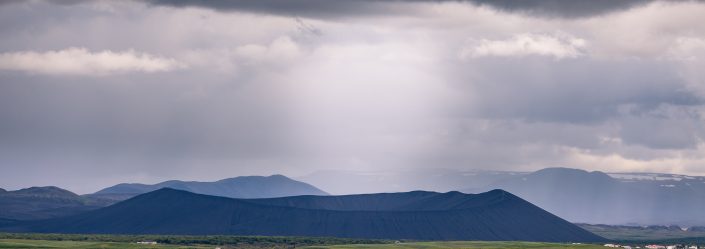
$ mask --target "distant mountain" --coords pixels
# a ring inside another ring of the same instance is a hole
[[[551,212],[572,222],[599,224],[631,225],[652,225],[656,224],[688,226],[705,225],[705,212],[702,211],[705,206],[705,181],[698,177],[680,177],[664,174],[617,174],[609,175],[598,171],[588,172],[583,170],[564,168],[546,168],[532,173],[498,181],[483,188],[466,189],[462,192],[479,192],[490,189],[501,188],[511,192]]]
[[[270,199],[234,199],[197,194],[173,189],[160,189],[104,208],[69,217],[38,221],[5,227],[0,230],[22,232],[85,233],[126,234],[220,234],[243,235],[298,236],[322,236],[360,238],[438,240],[504,240],[581,242],[605,240],[545,211],[505,191],[497,190],[475,195],[452,192],[448,193],[420,192],[339,196],[300,196]]]
[[[18,190],[5,193],[12,196],[36,197],[43,198],[50,198],[69,199],[78,198],[78,195],[70,191],[56,187],[52,186],[46,187],[32,187]]]
[[[309,184],[293,180],[282,175],[273,175],[271,176],[244,176],[225,179],[213,182],[180,181],[174,180],[151,185],[132,183],[129,184],[125,183],[106,188],[88,196],[96,197],[115,200],[124,200],[134,196],[163,188],[169,188],[183,190],[195,193],[218,196],[236,198],[265,198],[304,195],[327,195],[329,194]]]
[[[67,190],[51,186],[53,187],[34,187],[12,191],[0,191],[0,219],[17,220],[43,219],[70,215],[103,207],[111,203],[107,201],[93,198],[82,197]]]

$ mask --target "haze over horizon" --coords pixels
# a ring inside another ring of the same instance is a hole
[[[557,166],[609,172],[652,172],[705,175],[705,19],[705,1],[594,0],[462,1],[331,1],[323,0],[281,1],[277,0],[217,2],[190,0],[106,1],[0,1],[0,169],[0,188],[9,189],[53,185],[86,194],[120,182],[154,183],[172,179],[209,181],[238,176],[281,174],[296,178],[320,170],[396,171],[419,169],[530,171]]]

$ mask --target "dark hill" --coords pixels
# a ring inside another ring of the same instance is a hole
[[[48,186],[46,187],[32,187],[18,190],[10,192],[13,196],[39,197],[55,198],[64,199],[74,199],[79,197],[78,195],[70,191],[53,186]]]
[[[18,223],[18,221],[16,220],[1,218],[0,219],[0,227],[4,226],[13,225]]]
[[[71,192],[57,187],[49,186],[51,187],[33,187],[12,191],[0,191],[0,219],[21,220],[44,219],[72,215],[82,212],[99,208],[108,205],[108,203],[99,199],[87,198],[82,197]]]
[[[124,200],[137,195],[157,190],[163,188],[169,188],[183,190],[195,193],[235,198],[265,198],[289,196],[302,195],[327,195],[327,193],[313,186],[306,183],[293,180],[282,175],[274,175],[270,176],[244,176],[225,179],[213,182],[180,181],[173,180],[151,185],[134,183],[126,184],[127,183],[120,184],[101,190],[88,196],[98,197],[116,200]]]
[[[246,201],[262,204],[277,206],[293,207],[309,209],[318,209],[348,211],[360,210],[373,211],[424,211],[465,209],[489,205],[495,202],[504,201],[506,197],[502,194],[491,194],[498,190],[494,190],[484,194],[472,195],[465,194],[455,191],[446,193],[442,193],[423,191],[417,191],[397,193],[362,194],[354,195],[328,196],[297,196],[277,198],[259,199],[251,199]]]
[[[326,197],[304,196],[263,200],[245,200],[203,195],[170,189],[161,189],[97,210],[69,217],[26,223],[20,226],[6,227],[6,231],[66,233],[147,234],[216,234],[290,236],[322,236],[360,238],[437,240],[512,240],[535,241],[599,241],[603,239],[549,213],[507,192],[499,190],[473,195],[454,192],[446,193],[420,192],[341,196],[333,198]],[[348,207],[348,203],[357,203],[355,207]]]

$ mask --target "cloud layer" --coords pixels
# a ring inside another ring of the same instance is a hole
[[[550,56],[557,59],[570,58],[575,58],[583,55],[582,49],[586,46],[586,41],[583,39],[575,38],[564,35],[560,36],[555,36],[536,34],[520,34],[506,40],[491,40],[483,39],[470,46],[463,49],[461,52],[461,58],[475,57],[496,56],[502,57],[540,55],[541,56]]]
[[[62,185],[85,193],[115,182],[153,182],[169,179],[213,180],[236,175],[281,173],[296,176],[323,169],[396,170],[414,168],[533,170],[552,165],[609,171],[654,171],[704,175],[705,131],[701,125],[705,120],[705,27],[705,4],[694,1],[594,1],[588,6],[582,1],[316,1],[243,1],[221,2],[183,1],[76,2],[66,5],[42,1],[20,2],[0,5],[0,29],[7,38],[0,40],[0,167],[0,181],[9,189],[34,185]]]
[[[471,5],[488,6],[499,10],[522,14],[550,17],[565,17],[570,18],[600,15],[631,8],[653,2],[652,0],[625,0],[621,1],[597,0],[587,2],[574,0],[561,1],[553,0],[527,0],[523,1],[501,0],[476,0],[454,1],[410,0],[392,1],[357,0],[341,2],[334,2],[322,0],[306,0],[293,2],[277,0],[247,1],[238,1],[218,2],[198,0],[151,0],[150,4],[177,7],[200,7],[223,11],[239,11],[292,16],[300,16],[324,18],[335,18],[357,16],[384,15],[395,14],[400,15],[409,14],[409,5],[423,3],[456,2]]]
[[[107,50],[96,52],[91,52],[84,48],[79,48],[73,47],[61,50],[41,52],[29,51],[12,52],[0,53],[0,70],[10,70],[21,71],[29,73],[67,75],[105,75],[117,73],[134,72],[161,72],[170,71],[184,66],[173,59],[160,58],[146,53],[138,53],[132,50],[120,52],[114,52]]]

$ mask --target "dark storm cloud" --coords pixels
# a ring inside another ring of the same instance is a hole
[[[504,11],[515,12],[538,16],[559,17],[571,18],[574,17],[586,17],[605,14],[613,12],[627,9],[652,2],[652,0],[593,0],[589,1],[571,0],[471,0],[470,2],[492,7]]]
[[[210,1],[188,0],[149,0],[149,2],[155,5],[159,5],[177,7],[200,7],[212,9],[220,11],[240,11],[290,16],[300,16],[322,18],[329,18],[368,15],[377,15],[398,13],[402,13],[403,8],[393,3],[400,1],[389,1],[359,0],[343,1],[309,0],[291,1],[279,0],[243,1]]]
[[[290,16],[300,16],[324,18],[373,15],[411,14],[404,4],[415,3],[434,3],[453,2],[487,6],[498,10],[538,16],[571,18],[578,17],[585,17],[604,14],[627,9],[654,1],[650,0],[624,0],[620,1],[608,0],[581,1],[577,0],[526,0],[522,1],[516,0],[441,0],[437,1],[429,0],[391,0],[387,1],[367,0],[336,1],[322,0],[301,0],[297,1],[277,0],[247,1],[214,1],[192,0],[149,0],[151,4],[178,7],[186,7],[190,6],[208,8],[221,11],[241,11]]]

